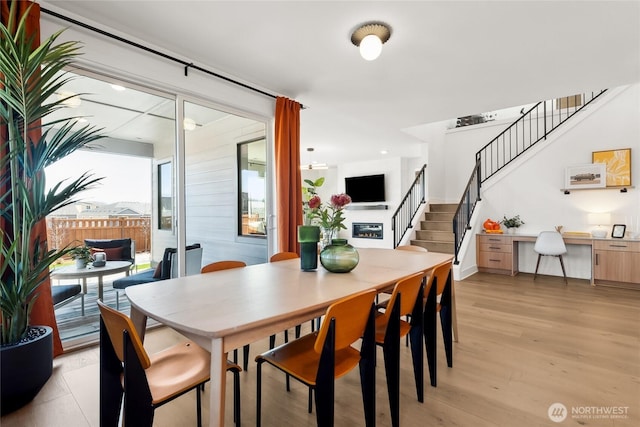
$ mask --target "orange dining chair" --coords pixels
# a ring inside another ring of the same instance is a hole
[[[427,283],[425,287],[426,301],[423,320],[424,324],[424,336],[431,383],[432,386],[437,386],[437,314],[439,313],[447,363],[447,367],[453,367],[452,345],[454,308],[453,301],[453,281],[451,267],[451,261],[434,268],[427,278]]]
[[[182,342],[150,356],[144,348],[141,340],[130,318],[123,313],[114,309],[97,300],[101,316],[100,323],[100,426],[118,426],[122,399],[124,393],[124,426],[153,426],[154,409],[196,388],[197,398],[197,424],[201,427],[201,389],[210,378],[210,353],[191,341]],[[238,365],[227,362],[227,370],[234,373],[234,421],[240,426],[240,388],[239,373],[241,369]]]
[[[261,398],[262,364],[266,362],[309,387],[309,412],[312,412],[312,396],[315,389],[316,417],[318,426],[332,426],[334,419],[334,382],[360,364],[361,387],[365,411],[365,421],[367,426],[375,426],[375,332],[374,307],[375,290],[370,290],[343,298],[330,306],[327,310],[320,329],[293,341],[283,344],[256,357],[257,367],[257,401],[256,426],[261,427]],[[351,345],[361,338],[362,342],[360,352]]]
[[[273,254],[270,258],[270,262],[275,262],[299,258],[298,254],[294,252],[280,252]]]
[[[219,261],[210,263],[206,265],[201,268],[201,273],[206,273],[223,270],[236,268],[245,267],[247,264],[241,261],[229,260],[225,260],[223,261]]]
[[[382,346],[383,350],[392,424],[395,427],[399,426],[399,404],[400,388],[399,384],[400,372],[400,338],[406,336],[410,337],[415,382],[418,401],[424,402],[422,335],[423,337],[423,283],[424,273],[420,272],[399,281],[394,287],[390,298],[383,313],[378,313],[375,320],[376,334],[376,344]],[[401,316],[410,316],[411,323],[401,320]]]
[[[223,260],[210,263],[206,265],[201,268],[201,274],[230,269],[246,267],[246,263],[242,261],[230,260]],[[249,344],[243,346],[243,354],[244,360],[243,367],[246,372],[248,369],[248,365],[250,346]],[[234,349],[233,363],[238,363],[238,350]]]

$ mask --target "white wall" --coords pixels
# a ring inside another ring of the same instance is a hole
[[[588,212],[611,212],[611,224],[606,224],[609,229],[613,223],[628,223],[640,216],[640,188],[630,188],[626,194],[616,189],[601,189],[574,191],[566,195],[560,190],[564,188],[565,168],[574,164],[591,163],[592,152],[613,149],[632,148],[632,185],[638,187],[640,172],[640,84],[628,87],[611,89],[597,102],[571,119],[551,134],[548,140],[539,143],[537,147],[483,185],[477,220],[481,222],[488,218],[499,220],[505,215],[510,216],[519,214],[525,223],[517,232],[536,235],[542,230],[551,230],[558,225],[563,225],[563,231],[590,231],[595,227],[587,222]],[[466,132],[448,132],[445,144],[447,150],[440,153],[440,158],[445,157],[447,164],[446,194],[453,200],[458,199],[471,172],[475,151],[496,135],[485,127],[478,128],[476,132],[470,127]],[[591,262],[587,247],[570,247],[566,262],[568,276],[584,278],[590,277]],[[535,256],[531,245],[522,245],[520,249],[520,271],[533,272],[535,268]],[[469,249],[463,256],[460,271],[471,271],[475,263],[475,245],[469,245]],[[559,265],[549,263],[541,273],[561,275]],[[460,157],[460,162],[456,163],[452,159]]]

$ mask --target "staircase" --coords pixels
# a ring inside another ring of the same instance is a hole
[[[416,239],[411,240],[411,244],[417,246],[422,246],[430,251],[453,254],[454,252],[454,236],[452,222],[455,213],[458,206],[457,204],[429,204],[429,212],[424,212],[424,219],[420,221],[420,228],[416,230]]]

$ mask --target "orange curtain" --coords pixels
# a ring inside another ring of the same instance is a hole
[[[35,304],[32,310],[30,323],[34,325],[46,325],[53,328],[54,356],[62,354],[63,350],[54,313],[50,281],[48,277],[45,281],[39,288],[39,295]],[[17,16],[18,21],[24,13],[28,13],[27,22],[27,32],[34,37],[34,48],[40,45],[40,7],[37,3],[33,3],[29,1],[17,1],[18,5]],[[7,0],[0,0],[0,18],[3,24],[8,25],[9,13],[12,2]],[[46,241],[47,236],[46,221],[44,220],[37,225],[37,235],[39,235],[42,241]],[[34,140],[39,140],[41,133],[39,127],[34,129],[30,133],[30,137]],[[6,125],[0,125],[0,136],[5,142],[8,135]],[[7,225],[4,220],[0,218],[0,224],[5,232],[11,230],[7,230]],[[4,143],[0,155],[6,155]],[[0,189],[4,193],[9,189],[5,187]],[[1,171],[3,176],[6,171]]]
[[[302,224],[302,183],[300,171],[300,104],[288,98],[278,97],[276,101],[275,122],[275,152],[276,184],[278,219],[277,223],[278,233],[279,251],[299,252],[297,238],[297,226]]]

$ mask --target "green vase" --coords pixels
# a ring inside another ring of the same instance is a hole
[[[338,239],[334,238],[331,244],[323,249],[320,254],[320,260],[323,267],[327,270],[334,273],[344,273],[349,272],[355,268],[359,261],[359,255],[356,249],[347,242],[347,239]]]
[[[301,269],[304,271],[311,271],[317,269],[318,254],[317,250],[320,237],[320,228],[317,226],[308,226],[302,225],[298,227],[298,241],[300,244],[300,259]]]

